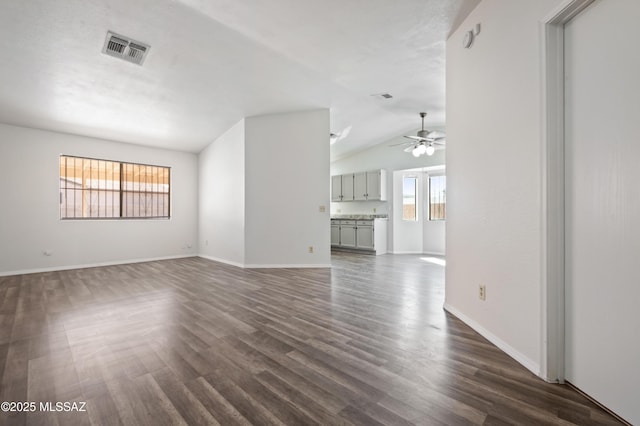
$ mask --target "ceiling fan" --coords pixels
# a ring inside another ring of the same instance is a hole
[[[444,145],[445,141],[445,134],[438,131],[430,131],[424,129],[424,119],[427,114],[426,112],[420,112],[420,116],[422,120],[422,125],[421,130],[418,131],[416,136],[410,135],[404,135],[405,138],[411,139],[411,141],[392,145],[391,146],[409,145],[403,150],[406,152],[411,152],[416,158],[424,154],[431,155],[435,152],[435,145]]]

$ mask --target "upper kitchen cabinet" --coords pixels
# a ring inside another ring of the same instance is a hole
[[[354,174],[354,200],[361,201],[367,200],[367,172],[360,172]]]
[[[375,170],[371,171],[356,173],[354,175],[354,200],[362,201],[373,200],[377,200],[386,201],[386,170]]]
[[[331,177],[331,202],[350,201],[354,201],[354,176],[352,172],[351,174],[337,175]]]
[[[331,201],[335,202],[344,201],[366,201],[371,200],[386,201],[387,197],[386,190],[386,170],[376,170],[364,172],[353,173],[331,176]]]
[[[341,176],[342,180],[342,201],[354,201],[354,174],[345,174]]]
[[[377,200],[386,201],[387,197],[386,190],[386,170],[376,170],[374,171],[369,171],[366,173],[367,177],[367,200]]]
[[[337,202],[342,201],[342,177],[341,175],[337,175],[335,176],[331,176],[331,201],[333,202]]]

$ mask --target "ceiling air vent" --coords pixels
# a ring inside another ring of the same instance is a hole
[[[393,97],[391,94],[387,93],[378,93],[376,94],[372,94],[369,96],[375,97],[381,99],[387,100],[388,99],[392,99]]]
[[[150,46],[140,42],[132,40],[129,38],[108,31],[102,53],[128,61],[135,64],[142,65]]]

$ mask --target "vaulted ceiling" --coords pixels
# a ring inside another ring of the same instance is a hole
[[[428,111],[427,128],[444,127],[445,38],[480,0],[334,0],[312,1],[290,0],[11,0],[0,3],[0,47],[3,59],[0,68],[0,122],[197,153],[243,117],[302,109],[331,108],[331,131],[342,136],[332,147],[333,159],[419,128],[418,111]],[[109,29],[152,46],[142,67],[100,53]],[[394,95],[389,100],[370,95],[382,93]]]

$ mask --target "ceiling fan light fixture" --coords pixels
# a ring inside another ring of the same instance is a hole
[[[424,154],[431,156],[435,153],[435,145],[444,145],[446,136],[444,132],[433,130],[432,131],[424,129],[424,119],[428,113],[424,112],[419,113],[421,120],[421,129],[418,131],[416,136],[410,135],[404,135],[403,137],[411,140],[410,142],[398,143],[389,146],[408,145],[404,150],[405,152],[410,153],[415,157],[418,157]]]

